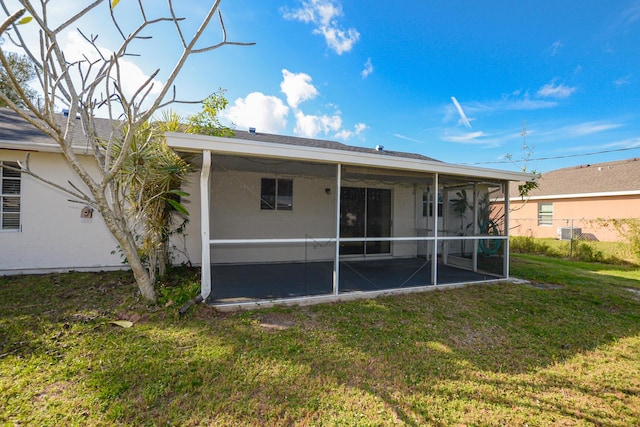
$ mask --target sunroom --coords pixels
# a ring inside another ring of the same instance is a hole
[[[382,294],[417,291],[508,278],[508,182],[530,179],[527,174],[449,164],[420,155],[349,146],[335,142],[238,131],[232,138],[169,133],[167,143],[177,151],[195,153],[200,171],[200,223],[202,283],[202,296],[208,303],[221,307],[241,307],[279,303],[306,303],[376,296]]]

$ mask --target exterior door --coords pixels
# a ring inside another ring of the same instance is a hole
[[[344,238],[391,237],[391,190],[385,189],[348,187],[342,187],[341,192],[340,235]],[[340,249],[341,255],[361,255],[384,254],[390,253],[390,241],[373,241],[370,242],[341,242]]]

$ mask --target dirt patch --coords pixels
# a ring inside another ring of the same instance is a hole
[[[34,396],[36,401],[43,401],[55,399],[62,399],[67,391],[67,390],[75,388],[75,384],[69,381],[59,381],[52,383],[45,386],[44,389],[39,392]]]
[[[493,325],[476,326],[472,325],[467,325],[461,329],[459,334],[454,334],[449,338],[456,348],[470,350],[488,349],[498,347],[503,347],[507,341],[500,329]]]
[[[637,300],[640,300],[640,289],[630,288],[626,288],[624,289],[633,294],[633,298]]]
[[[259,326],[264,330],[270,331],[285,330],[290,328],[296,326],[297,322],[293,316],[286,314],[267,314],[269,315],[262,316],[259,320]]]
[[[526,283],[527,286],[532,287],[539,289],[551,290],[558,289],[562,289],[565,287],[562,285],[546,283],[532,282],[528,282],[530,283]]]

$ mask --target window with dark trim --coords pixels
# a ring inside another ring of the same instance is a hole
[[[21,193],[21,172],[4,167],[5,165],[17,168],[20,166],[15,162],[4,162],[0,161],[0,230],[20,230]]]
[[[292,210],[293,198],[293,179],[267,178],[261,178],[261,210]]]

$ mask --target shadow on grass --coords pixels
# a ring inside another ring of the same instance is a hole
[[[74,285],[66,285],[64,275],[38,276],[25,283],[19,278],[0,278],[1,313],[0,370],[11,381],[1,382],[0,391],[8,401],[2,421],[29,421],[44,425],[89,423],[259,425],[390,425],[443,425],[459,422],[475,424],[548,424],[559,419],[577,419],[596,424],[623,425],[633,418],[640,386],[624,374],[639,364],[640,302],[624,288],[640,288],[638,281],[601,274],[607,269],[590,269],[527,259],[515,263],[514,274],[561,286],[547,289],[505,283],[339,304],[275,309],[221,315],[204,306],[195,307],[184,320],[177,317],[174,309],[149,310],[137,302],[129,275],[122,273],[72,276]],[[105,321],[131,310],[142,318],[133,328],[122,329]],[[604,351],[602,358],[589,356]],[[615,348],[614,354],[602,349]]]

